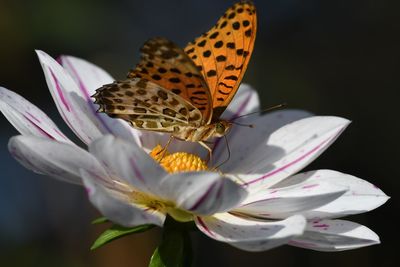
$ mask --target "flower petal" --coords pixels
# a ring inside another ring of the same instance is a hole
[[[306,182],[296,184],[292,186],[270,189],[263,189],[258,192],[252,194],[242,203],[240,207],[236,208],[233,212],[249,216],[259,218],[281,219],[286,218],[295,214],[302,214],[312,209],[320,207],[335,200],[347,192],[348,188],[344,186],[336,185],[322,181],[304,181]]]
[[[124,139],[118,138],[111,135],[107,135],[93,142],[89,146],[89,151],[94,154],[113,176],[120,178],[129,183],[141,191],[151,193],[158,190],[160,181],[161,178],[167,175],[164,169],[142,149],[134,142],[130,142]]]
[[[106,134],[113,133],[113,130],[108,125],[104,124],[92,103],[94,101],[82,91],[69,74],[61,65],[43,51],[36,51],[44,72],[47,84],[59,111],[65,122],[84,143],[88,144],[92,141]]]
[[[269,144],[268,141],[271,134],[281,127],[285,125],[306,117],[312,116],[308,112],[297,110],[282,110],[269,113],[265,115],[253,115],[236,121],[244,124],[254,125],[254,128],[245,127],[237,125],[233,125],[231,131],[226,135],[231,153],[229,160],[219,168],[223,171],[229,173],[246,173],[254,169],[254,165],[263,164],[265,160],[271,161],[279,159],[283,154],[282,149]],[[223,139],[218,139],[215,144],[213,154],[214,162],[223,162],[228,156],[227,147]]]
[[[309,222],[303,235],[295,238],[288,243],[291,245],[319,251],[324,251],[328,252],[333,251],[340,251],[354,249],[377,244],[380,243],[379,237],[370,229],[362,225],[353,222],[342,220],[321,220],[319,221]]]
[[[95,100],[90,97],[95,93],[95,90],[106,84],[112,83],[115,79],[110,76],[105,70],[85,60],[76,57],[63,55],[57,59],[60,63],[73,79],[78,86],[82,95],[89,105],[92,110],[97,110],[98,106],[93,101]],[[136,142],[139,142],[139,131],[131,127],[124,121],[120,119],[112,118],[103,113],[96,113],[96,119],[101,123],[113,134],[122,138],[126,138],[130,139],[134,137]]]
[[[260,108],[260,102],[259,97],[257,91],[253,89],[250,85],[246,84],[241,84],[236,94],[221,117],[227,120],[231,120],[239,116],[244,115],[248,113],[258,111]]]
[[[39,173],[48,175],[70,183],[81,184],[79,169],[82,168],[104,173],[104,170],[95,157],[77,146],[54,141],[48,139],[31,136],[24,136],[20,135],[10,139],[9,144],[9,150],[13,157],[21,163],[25,167]]]
[[[125,196],[121,193],[105,187],[100,183],[97,182],[98,176],[90,172],[81,169],[81,175],[88,193],[91,202],[103,215],[112,221],[120,225],[128,227],[132,227],[144,224],[153,224],[162,226],[165,219],[165,214],[151,209],[151,210],[144,206],[140,206],[128,201]]]
[[[196,217],[195,222],[198,228],[204,233],[210,237],[219,241],[228,243],[233,246],[248,251],[261,251],[270,249],[285,244],[293,238],[302,234],[306,225],[306,221],[303,216],[297,215],[293,216],[281,221],[273,221],[269,222],[244,219],[227,213],[223,213],[210,217]]]
[[[50,118],[45,113],[21,96],[5,88],[0,87],[0,110],[13,126],[23,135],[31,135],[39,137],[43,137],[62,142],[72,143],[58,128]]]
[[[229,210],[239,204],[247,195],[247,191],[239,185],[231,180],[222,176],[218,173],[212,172],[184,172],[180,173],[172,174],[162,179],[160,186],[159,194],[164,198],[172,201],[180,208],[194,213],[200,215],[208,215]]]
[[[332,144],[348,125],[349,121],[343,118],[326,116],[317,116],[299,120],[289,124],[279,129],[270,135],[263,150],[269,151],[269,154],[259,150],[254,151],[258,159],[254,162],[244,161],[248,165],[247,172],[254,174],[239,175],[239,178],[243,180],[250,191],[259,189],[265,187],[270,187],[278,182],[303,168],[317,157]],[[259,143],[254,147],[262,147]],[[248,155],[246,154],[241,151],[241,154]]]
[[[281,187],[292,186],[306,181],[310,183],[328,183],[337,186],[345,186],[349,188],[347,192],[330,203],[307,212],[304,215],[308,218],[333,218],[362,213],[372,210],[384,204],[389,198],[385,193],[374,185],[362,179],[346,174],[331,170],[318,170],[303,173],[287,178],[275,186],[276,188]]]

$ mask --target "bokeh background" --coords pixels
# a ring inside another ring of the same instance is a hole
[[[398,240],[398,220],[395,216],[399,208],[399,159],[400,141],[399,112],[400,28],[398,11],[400,7],[400,1],[366,0],[329,1],[315,0],[255,0],[259,18],[259,27],[254,53],[244,81],[258,89],[262,99],[262,106],[266,107],[285,102],[292,108],[305,109],[321,115],[335,115],[350,118],[353,122],[336,143],[306,169],[329,168],[349,173],[368,180],[383,189],[392,199],[384,206],[367,214],[352,216],[351,220],[367,225],[380,235],[383,244],[358,250],[338,253],[320,253],[286,246],[262,253],[246,253],[196,234],[194,241],[197,266],[395,266]],[[67,134],[73,135],[64,125],[48,92],[34,49],[41,49],[53,56],[68,54],[84,58],[101,66],[117,78],[124,78],[127,70],[137,63],[141,44],[150,37],[164,36],[183,46],[196,36],[208,29],[234,1],[208,0],[197,1],[131,0],[116,1],[96,0],[15,0],[11,1],[0,0],[0,84],[24,96],[49,114]],[[82,189],[31,173],[12,159],[7,150],[8,139],[17,133],[4,117],[0,116],[0,255],[1,266],[139,266],[146,266],[160,236],[157,230],[121,239],[94,252],[88,251],[91,244],[104,227],[90,225],[90,221],[98,216],[88,201]]]

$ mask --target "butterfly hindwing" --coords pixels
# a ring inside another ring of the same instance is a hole
[[[256,34],[257,20],[255,8],[253,4],[249,2],[240,2],[228,9],[225,13],[210,30],[187,45],[185,51],[198,67],[201,71],[210,89],[212,98],[213,114],[213,121],[217,120],[233,98],[239,86],[247,67],[253,50]]]
[[[134,70],[128,73],[128,78],[139,78],[148,80],[179,96],[189,102],[199,110],[201,111],[204,123],[208,123],[212,115],[211,96],[208,88],[200,72],[192,61],[188,57],[183,50],[172,42],[164,38],[153,38],[146,42],[141,49],[141,60]]]
[[[171,132],[174,130],[173,126],[180,125],[188,125],[197,126],[202,124],[202,114],[197,108],[181,97],[169,91],[150,81],[139,78],[134,78],[123,81],[119,81],[105,85],[96,91],[95,98],[95,103],[100,105],[99,111],[107,113],[110,117],[120,118],[129,122],[136,128],[156,131]]]

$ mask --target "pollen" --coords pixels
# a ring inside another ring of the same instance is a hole
[[[150,152],[150,156],[157,160],[160,164],[167,172],[172,173],[190,171],[201,171],[208,170],[207,164],[197,155],[191,154],[184,152],[178,152],[170,154],[168,151],[164,151],[160,145],[158,145]]]

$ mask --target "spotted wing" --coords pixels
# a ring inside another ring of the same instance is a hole
[[[184,50],[200,69],[205,78],[211,93],[213,104],[213,121],[219,118],[236,93],[249,62],[253,50],[256,34],[257,20],[255,8],[253,4],[249,2],[240,2],[228,9],[225,13],[210,30],[187,45]]]
[[[114,118],[120,118],[130,123],[134,128],[164,132],[174,132],[174,126],[181,125],[187,125],[200,126],[202,122],[202,113],[190,103],[181,97],[148,80],[138,78],[128,79],[129,80],[119,81],[105,85],[97,90],[93,96],[95,99],[95,103],[100,105],[99,112],[103,112]]]
[[[141,60],[134,70],[128,73],[128,78],[140,78],[148,80],[181,97],[189,102],[202,112],[203,124],[208,123],[211,119],[212,114],[211,97],[209,90],[200,72],[190,58],[186,55],[184,51],[172,42],[164,38],[153,38],[146,42],[141,49]]]

